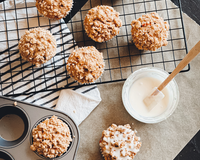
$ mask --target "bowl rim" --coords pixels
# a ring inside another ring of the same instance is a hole
[[[170,74],[166,71],[160,68],[154,67],[145,67],[137,70],[130,74],[124,83],[122,90],[122,101],[125,108],[128,113],[135,119],[141,122],[151,124],[158,123],[166,119],[173,114],[178,105],[179,99],[179,89],[177,84],[174,78],[172,81],[175,88],[175,95],[176,95],[175,99],[176,99],[175,103],[174,103],[172,108],[167,115],[163,116],[164,112],[166,114],[167,109],[166,111],[165,111],[160,115],[153,117],[147,117],[139,115],[138,113],[134,114],[133,113],[130,108],[130,106],[127,106],[127,100],[125,96],[125,95],[128,89],[129,90],[132,85],[132,83],[130,83],[137,75],[139,73],[143,71],[151,70],[154,71],[159,71],[161,74],[161,72],[167,75],[169,75]]]

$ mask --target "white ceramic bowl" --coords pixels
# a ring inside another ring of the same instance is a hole
[[[138,79],[146,77],[153,77],[162,81],[163,81],[167,78],[169,74],[165,71],[159,68],[151,67],[146,67],[148,68],[143,68],[138,70],[134,72],[128,77],[123,86],[122,93],[122,97],[123,103],[127,111],[131,116],[139,121],[146,123],[157,123],[162,121],[168,118],[175,110],[178,104],[179,100],[179,91],[178,86],[175,80],[174,79],[165,87],[168,87],[169,95],[169,102],[167,107],[165,111],[161,114],[157,116],[153,117],[145,117],[136,112],[132,106],[131,105],[129,99],[129,91],[134,82],[136,82]]]

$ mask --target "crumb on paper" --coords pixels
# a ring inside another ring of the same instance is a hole
[[[15,100],[14,105],[15,106],[17,106],[17,102]]]

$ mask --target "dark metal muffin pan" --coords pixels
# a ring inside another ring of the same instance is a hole
[[[76,155],[77,150],[78,148],[80,135],[79,134],[79,130],[73,119],[64,113],[63,112],[52,109],[46,108],[16,100],[1,96],[0,97],[0,119],[6,115],[11,114],[17,115],[18,116],[23,120],[24,126],[24,130],[21,136],[17,139],[13,141],[8,141],[4,139],[0,136],[0,158],[7,160],[53,160],[58,160],[56,159],[63,160],[74,160]],[[48,118],[52,117],[53,115],[57,116],[59,120],[60,119],[67,124],[71,132],[72,141],[69,146],[66,152],[62,155],[58,157],[50,159],[51,158],[46,158],[36,152],[33,152],[30,148],[31,143],[32,145],[32,137],[31,132],[33,128],[34,128],[41,122]]]

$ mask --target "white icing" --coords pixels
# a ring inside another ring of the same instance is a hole
[[[106,146],[104,142],[104,148],[102,153],[106,153],[111,155],[111,156],[116,158],[118,160],[129,160],[133,159],[128,155],[129,152],[133,152],[136,154],[139,150],[138,145],[137,147],[138,143],[140,147],[140,142],[137,141],[137,137],[135,140],[134,138],[136,137],[135,135],[135,131],[132,130],[127,128],[124,126],[121,125],[117,127],[117,131],[111,127],[108,128],[104,133],[103,141],[107,142],[106,143]],[[100,141],[100,147],[101,145],[102,141],[101,143]],[[124,144],[123,148],[122,145],[122,144]],[[107,135],[105,138],[105,134]],[[138,139],[139,140],[140,140],[139,136]],[[125,132],[122,132],[123,131]]]

